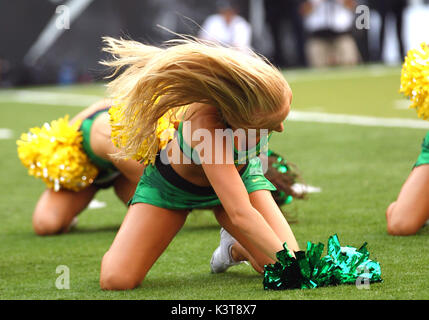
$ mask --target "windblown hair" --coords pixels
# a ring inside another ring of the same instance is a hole
[[[120,125],[123,135],[128,137],[125,145],[119,146],[121,151],[118,157],[123,158],[131,157],[145,140],[149,146],[145,158],[152,158],[158,150],[155,134],[158,119],[168,112],[174,114],[181,107],[194,103],[203,103],[217,107],[224,121],[240,128],[265,128],[270,115],[276,113],[283,105],[290,89],[282,74],[265,59],[253,53],[248,54],[229,48],[189,38],[169,41],[161,48],[143,44],[135,41],[104,37],[104,51],[112,54],[112,60],[100,62],[114,69],[110,77],[117,77],[108,84],[109,94],[121,103],[123,116]]]

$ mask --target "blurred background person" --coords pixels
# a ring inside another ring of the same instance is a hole
[[[359,51],[362,63],[368,63],[372,61],[370,51],[370,35],[369,33],[372,26],[371,22],[372,22],[371,18],[370,3],[368,3],[372,0],[355,0],[356,5],[355,14],[355,19],[360,19],[355,21],[359,23],[364,25],[357,26],[352,29],[351,33],[355,41]],[[362,20],[362,15],[365,14],[365,10],[368,10],[369,16],[363,18],[367,20]],[[368,23],[367,25],[364,23]]]
[[[383,62],[400,63],[394,24],[395,16],[389,8],[384,29],[382,50],[378,48],[381,19],[377,9],[383,11],[383,2],[391,9],[399,0],[353,0],[359,5],[368,5],[371,9],[370,28],[360,30],[354,27],[354,23],[359,14],[349,4],[351,0],[237,0],[220,10],[220,3],[213,1],[183,0],[129,0],[125,1],[107,0],[100,1],[90,0],[59,1],[55,0],[35,1],[3,1],[0,19],[5,27],[0,29],[0,36],[6,44],[0,49],[1,87],[8,87],[57,83],[66,84],[102,81],[106,73],[97,62],[105,57],[100,50],[102,36],[133,38],[154,45],[159,45],[174,35],[165,29],[181,34],[209,37],[210,28],[209,20],[216,31],[215,38],[228,45],[239,47],[249,47],[251,42],[253,50],[267,57],[277,66],[286,68],[304,66],[307,55],[306,33],[310,35],[310,48],[321,29],[334,29],[335,38],[339,31],[319,17],[336,16],[335,20],[345,20],[345,31],[349,25],[363,61],[374,61],[382,55]],[[403,36],[405,51],[427,40],[429,8],[427,0],[410,0],[403,14]],[[69,28],[57,28],[57,21],[63,21],[65,12],[59,10],[67,2],[70,16]],[[205,33],[199,34],[204,23]],[[214,13],[213,19],[206,19]],[[298,13],[304,10],[305,16]],[[355,56],[346,54],[342,57]],[[333,10],[334,6],[342,8]]]
[[[355,40],[352,35],[355,19],[355,12],[356,2],[353,0],[307,0],[301,6],[300,11],[304,18],[304,23],[308,36],[306,48],[307,55],[309,62],[312,67],[323,67],[341,65],[356,65],[360,60],[360,55]]]
[[[239,15],[237,4],[231,0],[217,0],[216,5],[217,13],[209,16],[205,20],[198,35],[201,39],[215,42],[236,48],[242,51],[246,51],[251,48],[252,32],[251,25],[247,22],[245,18]]]
[[[300,5],[306,0],[265,0],[264,3],[265,15],[265,19],[271,33],[273,41],[273,53],[270,58],[274,64],[281,68],[293,66],[304,67],[307,65],[307,61],[304,46],[305,48],[305,40],[304,27],[302,17],[299,13]],[[296,56],[296,62],[292,63],[288,58],[289,54],[284,50],[284,31],[286,26],[286,31],[290,30],[290,33],[294,41],[294,47],[286,49],[294,52]]]
[[[10,64],[7,60],[3,59],[1,55],[0,56],[0,87],[5,86],[7,86],[7,83],[5,79],[7,79],[8,73],[10,69]]]
[[[395,35],[397,39],[400,58],[402,61],[406,53],[405,48],[403,32],[403,21],[405,9],[407,8],[408,2],[407,0],[369,0],[369,6],[373,9],[379,14],[380,18],[379,41],[378,45],[375,50],[375,54],[374,61],[382,61],[383,57],[382,57],[386,42],[386,27],[389,16],[394,17],[395,23]]]

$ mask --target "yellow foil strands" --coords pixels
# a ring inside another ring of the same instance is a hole
[[[409,97],[412,103],[409,108],[415,108],[419,117],[425,120],[429,118],[429,45],[424,43],[419,48],[410,50],[405,58],[405,61],[402,67],[400,92]]]
[[[124,132],[123,117],[122,104],[115,104],[109,109],[111,129],[111,137],[112,141],[116,147],[120,148],[125,145],[129,137],[122,132]],[[156,131],[158,150],[165,148],[168,142],[174,138],[175,129],[175,125],[178,121],[175,116],[175,112],[171,111],[163,115],[158,121]],[[146,165],[150,163],[153,164],[155,161],[155,155],[150,158],[147,157],[149,145],[146,140],[145,140],[131,158],[140,161]]]
[[[77,122],[72,125],[69,124],[68,116],[50,122],[50,124],[46,123],[41,127],[35,127],[30,129],[28,133],[22,134],[20,140],[17,141],[19,158],[23,164],[28,170],[29,174],[44,181],[48,188],[55,190],[66,189],[74,191],[78,191],[83,189],[92,183],[98,173],[98,169],[89,159],[82,147],[82,134],[78,129],[81,122]]]

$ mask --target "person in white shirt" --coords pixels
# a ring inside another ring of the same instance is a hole
[[[301,12],[304,17],[304,24],[309,36],[307,44],[307,54],[310,65],[314,67],[323,67],[337,65],[354,65],[358,63],[360,59],[360,55],[354,39],[351,33],[354,23],[354,9],[356,5],[354,0],[307,0],[301,7]]]
[[[219,43],[219,44],[245,51],[249,50],[251,46],[252,33],[251,26],[243,17],[238,14],[238,11],[234,5],[229,1],[217,1],[217,11],[218,13],[208,16],[204,22],[198,36],[201,39]]]

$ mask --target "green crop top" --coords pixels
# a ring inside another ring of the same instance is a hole
[[[262,137],[258,143],[252,148],[250,150],[238,151],[234,144],[234,164],[245,164],[251,159],[258,156],[261,152],[268,153],[268,142],[271,136],[271,133],[267,136]],[[181,151],[190,159],[197,164],[202,164],[200,159],[197,151],[190,146],[184,141],[183,134],[183,121],[180,121],[178,128],[178,143]],[[232,130],[228,124],[227,127],[230,130],[232,136]]]

